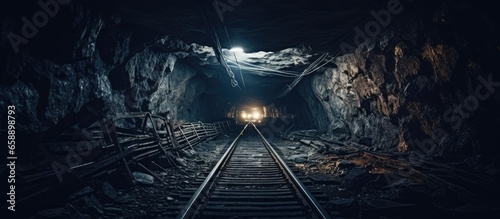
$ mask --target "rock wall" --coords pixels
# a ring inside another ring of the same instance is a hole
[[[309,81],[303,81],[298,89],[304,90],[303,94],[311,110],[319,113],[316,102],[320,103],[328,119],[328,126],[320,125],[318,127],[327,129],[329,134],[337,139],[354,141],[385,150],[414,153],[421,157],[431,156],[450,157],[470,157],[471,165],[498,162],[493,154],[498,154],[498,139],[487,127],[499,122],[499,93],[487,85],[500,81],[494,60],[500,56],[499,41],[490,37],[498,35],[498,30],[481,20],[466,20],[465,15],[477,14],[482,12],[447,3],[438,4],[420,11],[423,6],[416,3],[407,2],[405,14],[393,19],[392,24],[377,36],[357,47],[354,52],[338,56],[334,61],[337,67],[324,69],[323,72],[313,75]],[[321,116],[316,123],[321,124]]]
[[[499,104],[497,63],[500,58],[499,28],[495,20],[498,16],[487,5],[473,4],[467,0],[453,1],[424,1],[400,1],[404,10],[390,20],[390,24],[351,52],[337,57],[334,61],[336,67],[327,67],[303,80],[284,105],[292,104],[295,97],[303,99],[295,109],[303,114],[301,123],[306,127],[314,125],[340,140],[357,142],[389,151],[414,152],[422,156],[471,157],[471,164],[490,164],[500,151],[494,128],[499,120]],[[220,71],[203,71],[216,62],[209,47],[186,43],[140,25],[124,22],[120,16],[97,4],[74,1],[70,4],[60,5],[59,11],[26,42],[14,48],[8,36],[0,38],[0,62],[2,77],[0,84],[0,105],[17,105],[18,128],[31,131],[38,131],[55,123],[69,112],[76,111],[86,102],[94,98],[103,98],[111,113],[147,111],[168,116],[176,120],[204,120],[212,112],[229,108],[218,90],[207,91],[207,78],[219,76]],[[11,33],[22,34],[23,21],[21,17],[34,14],[41,9],[37,4],[18,4],[11,10],[2,9],[2,37]],[[358,25],[364,29],[365,22]],[[3,107],[0,112],[5,116]]]
[[[2,37],[1,42],[2,72],[2,79],[0,83],[0,102],[2,106],[15,105],[17,109],[17,128],[28,131],[39,131],[58,122],[61,118],[70,112],[78,111],[85,102],[95,98],[101,98],[105,101],[110,113],[149,111],[156,114],[166,115],[175,120],[195,121],[204,119],[204,114],[200,113],[199,98],[205,88],[202,74],[182,62],[192,47],[181,41],[122,22],[118,15],[104,13],[101,9],[95,10],[91,7],[83,6],[78,1],[68,5],[60,5],[58,13],[46,26],[40,28],[39,32],[28,43],[19,45],[19,51],[16,53],[7,37]],[[5,34],[10,33],[21,34],[22,24],[16,21],[21,15],[13,12],[2,19]],[[34,13],[39,8],[33,8]]]

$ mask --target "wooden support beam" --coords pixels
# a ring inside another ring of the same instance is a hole
[[[187,142],[190,148],[193,149],[192,145],[190,141],[186,136],[183,131],[182,126],[179,126],[179,129],[182,134],[182,135]]]
[[[144,164],[139,163],[138,162],[138,166],[139,166],[155,178],[159,180],[162,184],[163,183],[163,179],[160,177],[155,173],[143,165]]]
[[[119,141],[116,131],[115,126],[112,120],[110,119],[104,119],[104,122],[106,130],[113,142],[116,148],[118,153],[123,153],[124,151]],[[125,171],[132,183],[135,183],[133,175],[132,175],[129,167],[125,157],[123,157],[122,159],[121,157],[122,163],[122,164],[124,167]]]
[[[194,123],[191,123],[191,125],[196,136],[197,136],[198,140],[202,140],[201,139],[197,131],[196,130],[195,125],[194,127]]]

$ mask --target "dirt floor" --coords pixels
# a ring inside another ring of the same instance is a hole
[[[461,188],[459,182],[450,182],[440,175],[429,170],[432,165],[422,161],[418,163],[408,161],[407,157],[386,155],[379,151],[360,146],[336,145],[330,142],[300,139],[274,138],[269,141],[282,153],[283,159],[313,182],[312,187],[321,190],[331,198],[323,207],[335,218],[423,218],[467,218],[498,211],[495,204],[482,202]],[[135,174],[144,178],[132,186],[122,187],[114,180],[90,182],[82,189],[70,195],[68,204],[38,212],[33,218],[77,218],[168,218],[169,208],[178,204],[180,193],[186,188],[194,188],[193,184],[210,171],[212,165],[216,163],[220,154],[233,139],[228,136],[221,136],[214,140],[198,144],[191,150],[183,151],[177,159],[178,167],[159,168],[154,166],[148,166],[155,174],[147,173],[136,166],[132,170]],[[453,174],[461,169],[452,164],[443,165],[439,171]]]
[[[314,187],[321,189],[332,198],[325,207],[333,217],[350,218],[421,218],[425,217],[436,218],[468,218],[480,215],[485,216],[493,212],[499,212],[498,201],[492,203],[460,186],[460,180],[449,181],[442,174],[453,174],[457,172],[473,174],[458,168],[459,163],[439,164],[415,159],[408,159],[408,155],[388,155],[378,151],[363,147],[341,146],[321,141],[300,140],[296,139],[289,140],[275,139],[274,145],[279,148],[285,158],[291,162],[314,183]],[[439,169],[435,166],[441,165]],[[437,174],[438,170],[441,174]]]

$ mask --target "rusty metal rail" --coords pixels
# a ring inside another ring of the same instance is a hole
[[[267,141],[253,123],[248,123],[230,145],[224,154],[181,210],[177,216],[178,219],[195,218],[331,218],[314,197],[280,157],[277,152]],[[257,141],[253,141],[248,133],[246,138],[242,140],[250,125],[257,133]]]

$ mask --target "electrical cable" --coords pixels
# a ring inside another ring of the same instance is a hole
[[[328,52],[326,52],[317,59],[312,63],[299,75],[289,84],[287,84],[285,88],[276,98],[280,98],[285,96],[289,94],[294,87],[300,82],[303,77],[312,73],[318,70],[323,67],[330,62],[335,58],[341,53],[341,52],[340,48],[336,55],[334,55],[331,59],[320,65],[318,64],[321,63],[325,59],[328,54]],[[332,44],[333,44],[330,48],[325,51],[327,51],[331,50],[334,46],[338,44],[339,40],[340,42],[344,42],[340,40],[347,38],[352,32],[355,32],[352,30],[347,34],[346,34],[338,40],[337,39],[337,43],[333,42]],[[371,7],[372,11],[375,7],[375,2]],[[355,37],[350,37],[353,38]]]
[[[235,52],[233,50],[234,59],[235,57],[236,65],[238,66],[240,75],[242,81],[243,87],[244,88],[246,89],[246,85],[245,84],[244,79],[241,68],[238,62]],[[224,24],[223,26],[225,30],[226,35],[228,39],[229,43],[232,49],[232,47],[233,47],[231,39],[228,33],[227,29]]]
[[[258,75],[271,76],[292,77],[297,77],[300,73],[292,71],[288,71],[272,69],[261,66],[256,65],[239,60],[240,67],[241,69],[249,71],[255,74],[260,73],[262,73]],[[236,62],[232,61],[234,60],[228,59],[229,64],[233,64]]]
[[[216,58],[228,74],[230,78],[232,87],[238,87],[241,89],[236,79],[234,74],[231,69],[226,62],[223,56],[222,52],[222,48],[219,37],[216,30],[215,29],[211,19],[203,8],[202,3],[201,5],[200,1],[196,1],[204,21],[207,28],[207,31],[212,39],[214,41],[215,45],[214,51]]]

